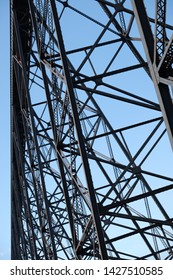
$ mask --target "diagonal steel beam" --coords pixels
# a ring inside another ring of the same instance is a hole
[[[54,0],[50,0],[50,1],[55,27],[58,43],[61,59],[63,66],[63,70],[64,72],[67,89],[72,110],[73,118],[74,123],[78,139],[79,147],[83,165],[87,187],[89,191],[92,208],[92,213],[97,233],[101,256],[102,259],[108,259],[107,252],[104,240],[103,232],[101,224],[100,216],[94,189],[91,173],[87,156],[84,143],[83,140],[83,136],[79,118],[78,114],[77,107],[75,100],[74,90],[69,71],[68,63],[67,59],[61,31],[61,29],[58,18],[55,2]]]
[[[169,70],[169,67],[170,69],[173,62],[173,33],[164,52],[161,60],[158,67],[159,69],[159,71]],[[169,76],[169,71],[167,71],[168,73]]]
[[[16,12],[14,9],[13,13],[14,23],[14,27],[17,40],[17,43],[19,51],[20,58],[22,66],[22,71],[24,87],[25,92],[28,104],[30,110],[31,124],[33,131],[35,143],[35,149],[36,149],[40,175],[42,185],[44,200],[46,208],[46,214],[48,222],[50,236],[52,244],[54,258],[56,258],[56,253],[54,241],[53,237],[53,233],[52,226],[50,222],[51,221],[50,216],[49,208],[48,206],[48,202],[46,194],[46,189],[44,177],[41,166],[41,158],[40,158],[38,142],[37,138],[35,125],[32,107],[31,103],[31,99],[29,94],[28,83],[27,73],[26,69],[26,65],[23,51],[22,47],[22,43],[20,33],[19,25]]]
[[[168,85],[161,83],[158,71],[157,66],[159,62],[159,57],[157,53],[156,54],[156,59],[154,59],[155,55],[154,51],[154,40],[149,21],[144,4],[143,0],[140,1],[136,0],[131,0],[133,6],[134,12],[139,30],[147,59],[149,68],[151,75],[155,88],[160,105],[161,111],[162,111],[163,117],[167,130],[170,141],[173,150],[173,105]]]
[[[169,190],[173,189],[173,185],[172,184],[167,186],[166,186],[159,189],[154,190],[150,191],[147,192],[139,195],[133,196],[135,197],[130,197],[126,199],[125,199],[122,201],[118,201],[106,206],[101,207],[101,212],[114,208],[125,205],[125,204],[140,200],[141,199],[143,199],[147,197],[152,197],[152,196]]]
[[[60,154],[61,153],[57,151],[57,159],[59,166],[61,179],[62,181],[65,199],[67,207],[68,214],[69,216],[69,220],[72,236],[74,243],[76,242],[76,238],[75,233],[73,222],[73,218],[71,210],[70,198],[68,193],[67,182],[66,182],[64,169],[62,161]],[[49,88],[48,86],[46,73],[45,69],[45,65],[42,64],[42,62],[40,62],[40,68],[43,78],[48,107],[49,109],[50,119],[52,126],[54,141],[57,147],[58,145],[58,139],[55,122],[54,120],[53,111],[51,103]],[[38,33],[36,20],[34,10],[33,2],[30,0],[29,1],[30,10],[32,11],[31,16],[33,24],[35,35],[36,39],[37,47],[38,48],[40,57],[41,57],[41,48]]]

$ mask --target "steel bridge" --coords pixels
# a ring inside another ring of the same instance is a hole
[[[12,152],[11,163],[12,175],[11,179],[12,259],[32,260],[54,259],[81,260],[100,259],[119,260],[139,259],[169,260],[173,258],[173,181],[172,170],[173,158],[172,154],[173,142],[173,106],[172,99],[173,77],[173,21],[171,13],[173,9],[173,1],[159,0],[153,1],[131,0],[11,0],[11,140]]]

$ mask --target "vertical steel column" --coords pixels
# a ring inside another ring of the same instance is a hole
[[[33,112],[31,102],[29,93],[28,88],[28,83],[26,73],[27,73],[26,68],[25,61],[23,53],[21,39],[20,34],[17,17],[16,12],[14,9],[13,14],[15,30],[17,41],[22,68],[23,79],[25,92],[26,93],[26,97],[30,111],[31,122],[34,136],[35,146],[37,152],[37,156],[39,168],[41,179],[42,186],[43,190],[44,201],[46,206],[46,213],[49,227],[50,233],[51,242],[53,250],[53,256],[56,260],[56,253],[54,241],[53,237],[53,233],[50,216],[47,198],[46,194],[46,190],[44,178],[42,171],[42,166],[40,156],[38,149],[38,145],[37,138],[36,130],[33,116]]]
[[[89,191],[92,208],[92,213],[97,233],[100,251],[103,260],[108,258],[104,240],[103,232],[101,224],[99,211],[95,195],[93,183],[87,156],[84,143],[83,141],[83,137],[80,123],[76,104],[74,94],[73,85],[71,79],[67,60],[64,46],[63,41],[63,39],[57,13],[55,2],[54,0],[50,0],[56,32],[59,48],[61,58],[63,66],[64,74],[66,82],[67,90],[69,97],[69,98],[71,105],[73,117],[74,122],[77,135],[79,144],[81,158],[82,158],[83,165],[87,187]]]
[[[52,124],[54,141],[56,149],[57,155],[57,163],[58,161],[60,171],[64,194],[66,202],[69,219],[69,220],[71,231],[72,236],[74,244],[75,244],[76,240],[75,231],[73,222],[73,218],[71,208],[70,200],[68,192],[67,184],[65,176],[64,168],[62,162],[61,156],[61,152],[59,151],[58,150],[58,137],[56,129],[51,102],[49,89],[46,76],[45,65],[44,66],[41,60],[40,64],[40,68],[43,78],[46,96],[48,104],[49,111],[51,124]],[[35,34],[37,47],[39,51],[40,60],[42,57],[41,47],[39,39],[35,15],[34,8],[32,0],[28,0],[30,9],[31,11],[31,16]],[[74,251],[76,246],[74,245]]]

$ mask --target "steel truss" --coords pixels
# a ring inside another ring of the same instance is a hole
[[[173,161],[170,147],[173,143],[173,109],[171,91],[173,84],[173,26],[167,17],[166,7],[171,1],[108,0],[89,0],[85,1],[73,0],[12,0],[11,5],[11,50],[12,142],[12,259],[168,259],[173,259],[173,210],[171,198],[173,191],[173,179],[170,167]]]

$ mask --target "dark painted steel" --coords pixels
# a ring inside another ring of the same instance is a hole
[[[145,8],[143,0],[141,1],[132,0],[132,1],[134,8],[134,13],[135,13],[138,25],[141,35],[144,47],[148,61],[149,65],[150,72],[153,80],[156,91],[162,112],[163,116],[170,140],[172,148],[173,148],[173,113],[172,115],[173,109],[173,105],[171,96],[170,91],[168,85],[166,85],[159,81],[159,74],[162,78],[164,72],[169,72],[169,68],[163,68],[162,66],[162,71],[157,71],[157,66],[159,62],[159,55],[157,51],[158,50],[154,48],[154,39],[149,22]],[[171,52],[170,58],[171,56],[170,67],[172,63],[172,51]],[[163,34],[165,38],[164,30]],[[155,65],[155,67],[153,63],[157,64]],[[155,40],[157,41],[157,37]],[[172,50],[172,46],[170,49]],[[165,16],[162,17],[165,18]],[[163,55],[163,50],[162,53]]]
[[[57,36],[60,54],[62,61],[65,77],[69,98],[71,105],[74,122],[75,127],[77,134],[79,145],[80,152],[84,169],[85,177],[87,183],[87,187],[89,191],[90,198],[92,207],[92,212],[97,233],[100,250],[101,255],[103,260],[108,258],[105,245],[103,233],[101,225],[100,217],[98,208],[95,196],[94,188],[90,171],[90,169],[87,157],[86,150],[83,140],[83,136],[80,123],[77,109],[73,87],[69,71],[68,63],[66,57],[61,30],[58,19],[58,15],[56,11],[55,1],[54,0],[50,0],[52,11],[53,18],[55,23],[56,34]]]
[[[173,159],[168,151],[167,162],[163,160],[165,156],[162,150],[169,151],[167,138],[172,132],[172,104],[170,92],[172,73],[172,26],[166,22],[166,0],[154,1],[156,5],[156,16],[148,17],[148,2],[134,0],[114,1],[84,1],[80,8],[78,1],[44,0],[12,0],[11,5],[11,68],[12,124],[11,132],[12,146],[12,177],[11,181],[12,219],[12,259],[66,259],[71,260],[110,259],[114,260],[127,259],[173,259],[173,225],[172,206],[166,202],[173,194],[173,178],[165,164]],[[155,101],[155,91],[152,96],[151,82],[155,87],[160,102]],[[76,21],[75,16],[79,19],[78,27],[73,27]],[[136,81],[138,76],[142,77],[141,82]],[[86,28],[84,37],[81,28]],[[137,34],[137,27],[140,31],[140,38]],[[141,248],[134,245],[137,241]]]

